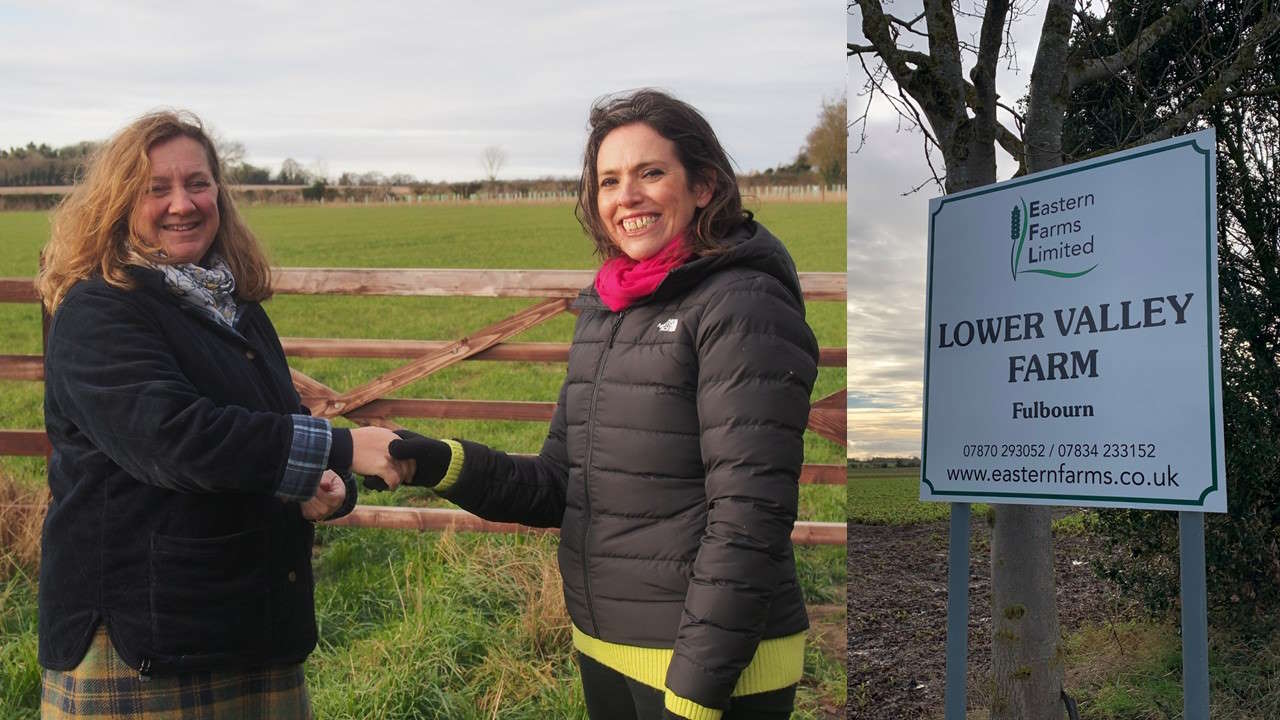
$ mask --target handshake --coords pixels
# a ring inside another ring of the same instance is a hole
[[[389,431],[383,428],[367,427],[352,430],[353,451],[352,470],[365,476],[364,483],[366,488],[374,490],[395,490],[400,484],[433,488],[444,477],[452,459],[452,450],[446,443],[406,430]]]
[[[393,490],[400,485],[434,487],[445,475],[452,459],[452,450],[446,443],[405,430],[391,431],[377,426],[351,429],[352,447],[351,470],[364,476],[364,487],[374,490]],[[325,470],[318,484],[314,496],[301,504],[303,518],[314,521],[328,519],[346,503],[346,487],[341,477],[332,470]]]

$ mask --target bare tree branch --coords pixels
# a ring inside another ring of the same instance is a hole
[[[908,65],[903,53],[894,40],[888,19],[883,10],[880,0],[858,0],[863,16],[863,33],[872,45],[867,51],[875,53],[886,66],[899,86],[910,86],[916,74]]]
[[[913,27],[917,22],[925,17],[925,14],[922,12],[910,21],[904,21],[890,14],[885,14],[890,22],[901,27],[908,32],[926,38],[928,37],[927,33],[921,32]]]
[[[898,51],[901,58],[906,62],[915,65],[918,69],[923,68],[927,68],[931,63],[930,57],[926,54],[918,51],[903,48],[899,48]]]
[[[989,0],[986,6],[979,36],[979,46],[976,63],[969,74],[972,80],[974,118],[970,156],[974,164],[990,164],[991,175],[995,173],[996,161],[994,144],[999,124],[997,119],[998,105],[995,81],[1006,17],[1010,7],[1010,0]]]
[[[1220,99],[1224,102],[1240,98],[1255,97],[1280,96],[1280,85],[1266,86],[1268,87],[1256,88],[1246,91],[1230,92],[1225,92]]]
[[[996,123],[996,140],[1000,145],[1002,149],[1017,161],[1019,168],[1014,176],[1020,176],[1027,173],[1025,146],[1020,137],[1002,124]]]
[[[941,88],[955,102],[955,107],[962,107],[963,97],[963,83],[962,60],[956,23],[951,0],[923,0],[929,36],[929,57],[933,64],[934,75],[938,77]],[[923,106],[926,113],[932,112],[933,108]]]
[[[940,147],[925,121],[921,116],[915,101],[907,94],[902,85],[894,83],[894,93],[885,87],[885,83],[889,78],[889,72],[883,63],[874,68],[869,66],[865,55],[859,55],[859,61],[866,78],[863,93],[867,98],[863,112],[852,119],[849,125],[851,130],[857,126],[859,134],[859,143],[854,152],[860,150],[866,139],[866,128],[871,105],[878,96],[890,104],[899,117],[899,130],[902,131],[904,121],[910,130],[919,130],[924,136],[926,157],[931,149]]]
[[[977,62],[971,73],[971,77],[978,90],[980,100],[985,107],[990,107],[993,119],[996,99],[994,81],[1002,43],[1005,20],[1010,8],[1009,0],[992,0],[988,3],[981,27]]]
[[[1011,0],[1004,31],[1003,57],[1006,61],[1006,68],[1015,72],[1020,72],[1020,67],[1018,61],[1017,45],[1013,31],[1014,24],[1026,14],[1026,9],[1019,0]]]
[[[1158,128],[1141,139],[1138,144],[1168,138],[1211,107],[1223,101],[1243,74],[1255,64],[1258,46],[1280,31],[1280,10],[1272,9],[1242,37],[1241,44],[1233,60],[1219,75],[1216,81],[1202,92],[1195,100],[1179,109]]]
[[[1036,171],[1057,167],[1062,161],[1062,129],[1070,91],[1066,83],[1066,68],[1069,51],[1075,0],[1049,0],[1042,28],[1030,81],[1026,130],[1023,137],[1026,148],[1028,169]]]
[[[939,190],[945,192],[945,175],[939,175],[933,161],[933,157],[930,151],[930,146],[926,141],[924,149],[925,158],[931,174],[931,180]],[[930,180],[925,180],[903,195],[913,194],[929,184]],[[928,137],[926,132],[926,139]]]
[[[1105,79],[1114,75],[1120,70],[1136,63],[1149,49],[1166,36],[1179,24],[1189,17],[1192,10],[1201,0],[1182,0],[1179,4],[1174,6],[1170,11],[1144,28],[1128,45],[1112,55],[1084,61],[1070,68],[1067,75],[1069,88],[1074,89],[1084,84]]]
[[[1020,132],[1016,133],[992,118],[992,122],[994,130],[994,141],[998,142],[1003,150],[1018,162],[1019,170],[1016,174],[1021,175],[1026,173],[1025,147]],[[974,84],[966,82],[966,104],[977,112],[978,92]],[[1022,124],[1022,116],[1007,106],[997,101],[996,105],[1010,113],[1018,124]]]
[[[909,114],[909,118],[921,131],[925,139],[926,159],[929,163],[932,171],[933,169],[932,163],[929,152],[931,146],[940,150],[942,149],[941,144],[931,131],[929,126],[920,115],[920,109],[908,96],[905,90],[899,86],[899,96],[902,109],[907,110],[906,114],[899,110],[900,114],[905,117]],[[934,177],[938,177],[937,172],[933,171]]]
[[[485,175],[490,183],[496,182],[496,177],[506,163],[507,157],[506,152],[501,146],[487,146],[483,151],[481,157],[481,164],[484,169]]]
[[[871,109],[877,93],[880,89],[878,84],[869,81],[864,87],[864,93],[867,98],[861,114],[850,119],[848,125],[851,136],[855,127],[858,127],[858,135],[856,147],[852,148],[850,152],[857,153],[864,147],[867,137],[867,126]],[[866,67],[865,60],[860,57],[859,59],[870,80],[871,74]]]
[[[1016,123],[1020,125],[1024,122],[1023,116],[1013,108],[1001,102],[997,102],[998,107],[1005,110],[1007,112],[1014,118]]]
[[[880,0],[857,0],[863,15],[863,33],[875,48],[877,55],[897,84],[902,101],[897,108],[901,117],[913,119],[926,134],[926,148],[931,143],[937,146],[948,166],[947,175],[948,182],[963,183],[969,174],[965,167],[951,168],[951,161],[969,156],[971,131],[966,111],[965,86],[951,0],[925,0],[925,17],[928,29],[930,51],[928,55],[898,47]],[[921,114],[929,121],[921,122]]]

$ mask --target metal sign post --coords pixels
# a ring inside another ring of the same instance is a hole
[[[970,556],[969,549],[970,519],[970,503],[952,503],[950,519],[946,659],[945,720],[964,720],[966,713],[966,685],[969,573]]]
[[[1200,512],[1184,511],[1179,513],[1180,555],[1180,587],[1182,602],[1181,620],[1182,626],[1184,704],[1184,719],[1189,720],[1206,720],[1209,716],[1209,690],[1207,624],[1207,604],[1204,533],[1204,514]]]

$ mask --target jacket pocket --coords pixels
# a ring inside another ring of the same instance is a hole
[[[153,533],[150,546],[150,591],[152,646],[158,654],[191,656],[216,655],[256,655],[270,647],[269,557],[268,534],[264,528],[229,535],[201,538],[178,537]]]

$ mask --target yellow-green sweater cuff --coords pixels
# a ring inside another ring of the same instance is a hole
[[[455,484],[459,477],[465,461],[463,446],[458,441],[451,439],[440,439],[451,448],[451,459],[444,476],[437,485],[433,488],[434,492],[444,494]]]
[[[676,695],[668,688],[665,692],[665,708],[677,715],[688,720],[721,720],[724,710],[709,708]]]
[[[611,669],[641,683],[664,692],[666,708],[689,720],[720,720],[723,710],[705,707],[674,694],[665,685],[666,674],[673,655],[673,649],[640,647],[605,641],[586,634],[575,625],[571,627],[573,644],[576,650]],[[803,675],[803,664],[805,633],[801,632],[790,636],[762,640],[757,647],[756,653],[741,674],[731,694],[737,696],[773,691],[798,683]]]

